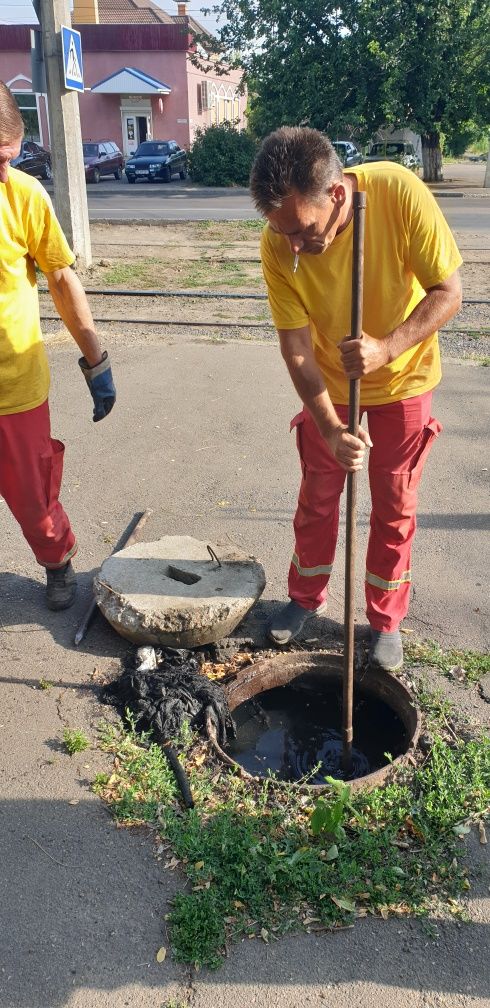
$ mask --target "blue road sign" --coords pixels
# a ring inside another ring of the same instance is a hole
[[[81,39],[80,32],[65,26],[61,26],[63,55],[64,81],[66,89],[84,91],[83,70]]]

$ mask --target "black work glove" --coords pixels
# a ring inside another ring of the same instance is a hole
[[[83,373],[90,391],[94,404],[93,421],[97,422],[104,418],[111,411],[116,400],[116,392],[113,380],[112,373],[107,351],[104,351],[101,362],[97,365],[90,368],[84,356],[79,359],[79,365]]]

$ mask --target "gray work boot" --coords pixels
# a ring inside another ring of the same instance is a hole
[[[380,668],[389,672],[393,672],[401,668],[403,664],[403,652],[401,636],[399,630],[392,632],[383,632],[371,629],[371,641],[368,658],[369,664]]]
[[[285,646],[295,639],[300,632],[306,621],[314,616],[322,613],[327,607],[323,604],[315,610],[307,610],[292,599],[271,621],[267,629],[267,635],[272,642],[279,646]]]
[[[73,603],[75,599],[76,589],[76,576],[70,561],[61,568],[55,569],[46,569],[47,579],[46,600],[48,608],[52,610],[62,610],[70,607]]]

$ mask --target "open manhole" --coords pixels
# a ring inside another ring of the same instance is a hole
[[[341,656],[317,652],[289,653],[266,659],[240,672],[235,680],[226,687],[227,698],[237,724],[237,739],[228,745],[225,753],[218,744],[212,727],[208,722],[208,735],[215,751],[222,760],[245,776],[263,778],[274,774],[278,782],[287,781],[296,786],[322,791],[327,775],[341,778],[342,728],[342,690],[343,660]],[[420,728],[419,714],[407,689],[396,677],[379,669],[354,674],[354,730],[353,771],[348,779],[353,789],[383,784],[394,768],[405,762],[417,744]],[[315,771],[305,786],[303,777]]]

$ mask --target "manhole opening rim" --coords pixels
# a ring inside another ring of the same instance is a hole
[[[285,685],[301,675],[312,671],[325,672],[328,677],[341,681],[343,672],[343,657],[337,653],[319,651],[303,652],[290,651],[266,657],[238,672],[233,681],[224,687],[231,711],[250,698],[275,687]],[[400,718],[407,732],[408,742],[406,751],[385,766],[363,777],[349,781],[352,790],[371,789],[388,782],[398,768],[412,762],[421,729],[421,717],[412,695],[405,684],[393,674],[379,669],[356,669],[354,675],[354,683],[384,700]],[[252,775],[220,747],[212,723],[206,720],[206,731],[209,743],[219,759],[241,776],[252,781],[261,782],[270,778]],[[271,777],[269,782],[277,787],[286,787],[315,795],[331,790],[328,785],[281,781]]]

